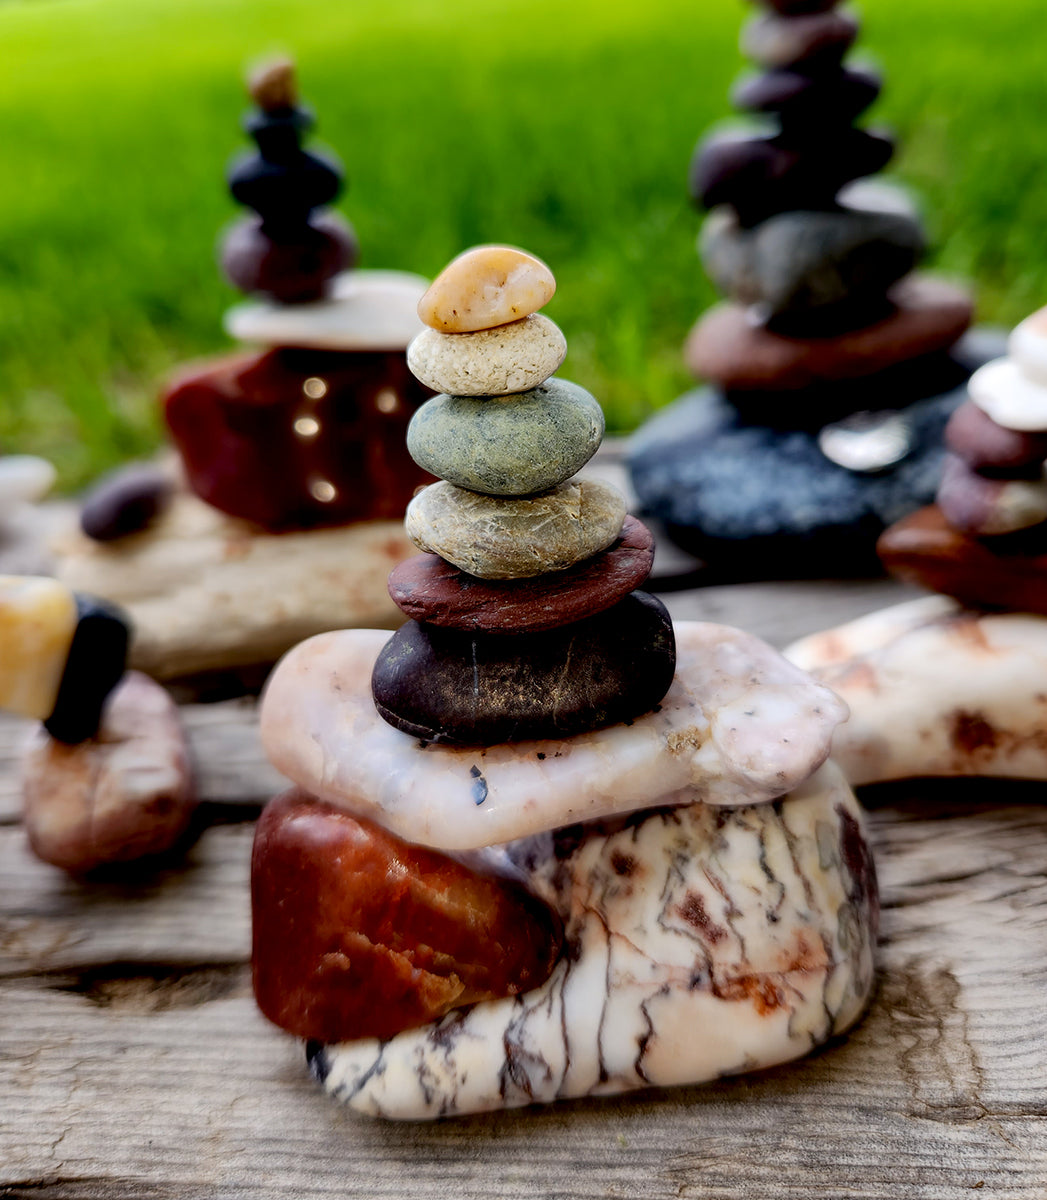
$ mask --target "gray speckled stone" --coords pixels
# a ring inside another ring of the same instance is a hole
[[[625,500],[615,488],[594,480],[576,480],[542,493],[522,499],[501,499],[461,489],[445,481],[430,486],[417,495],[408,507],[405,519],[406,534],[421,550],[431,551],[476,577],[494,579],[527,578],[568,567],[606,549],[619,534],[626,514]]]
[[[462,396],[498,396],[526,391],[538,386],[555,373],[566,355],[566,339],[557,325],[542,314],[535,313],[519,321],[472,333],[448,334],[427,328],[412,341],[407,353],[408,366],[418,379],[436,392]]]
[[[762,306],[769,315],[807,311],[862,299],[882,297],[893,283],[913,269],[925,247],[920,223],[914,216],[895,211],[862,197],[862,203],[831,212],[792,211],[768,218],[751,229],[742,228],[734,212],[725,206],[713,211],[702,227],[698,248],[705,268],[718,288],[736,303]]]
[[[568,381],[553,379],[534,389],[509,396],[484,398],[442,395],[425,403],[413,416],[406,435],[409,454],[423,469],[462,488],[494,496],[522,496],[546,490],[569,479],[594,455],[604,435],[604,417],[600,405],[586,390]]]

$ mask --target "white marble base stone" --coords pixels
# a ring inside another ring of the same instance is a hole
[[[504,848],[531,886],[562,913],[566,929],[564,956],[544,986],[516,997],[483,1003],[392,1038],[309,1048],[314,1072],[331,1094],[361,1112],[385,1118],[419,1120],[661,1086],[694,1084],[799,1058],[858,1020],[872,988],[877,909],[875,880],[860,809],[838,769],[829,762],[790,795],[774,804],[726,809],[696,803],[632,818],[610,832],[545,834]]]
[[[363,521],[335,528],[274,534],[222,513],[189,493],[180,493],[158,520],[145,530],[110,543],[94,542],[72,527],[54,539],[55,574],[70,587],[111,600],[126,609],[134,623],[130,665],[162,680],[204,672],[271,663],[295,644],[322,631],[357,626],[396,628],[405,619],[388,595],[387,576],[394,566],[417,552],[398,521]]]
[[[837,692],[848,703],[852,716],[834,732],[832,754],[852,786],[913,777],[981,776],[1047,780],[1047,617],[1020,613],[988,613],[967,609],[951,598],[934,595],[895,606],[798,641],[785,651],[786,656]]]

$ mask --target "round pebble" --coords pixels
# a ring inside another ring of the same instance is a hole
[[[444,334],[428,327],[411,342],[407,356],[409,368],[423,384],[435,391],[460,396],[497,396],[523,392],[538,386],[555,373],[566,355],[566,339],[556,324],[543,315],[535,313],[519,321],[467,334]]]
[[[48,460],[33,455],[2,455],[0,459],[0,511],[21,503],[33,503],[41,499],[51,490],[56,478],[56,470]]]
[[[486,581],[467,574],[434,554],[417,555],[400,564],[390,574],[388,584],[391,598],[409,618],[448,628],[515,634],[546,631],[604,612],[644,583],[652,568],[655,542],[649,530],[636,517],[626,516],[620,537],[605,551],[567,569],[524,580]]]
[[[1044,462],[1047,458],[1047,433],[1030,433],[1007,429],[998,424],[975,404],[967,401],[954,413],[945,430],[945,441],[950,450],[965,462],[971,470],[987,475],[1024,469]]]
[[[627,510],[623,496],[611,486],[595,480],[573,480],[535,496],[519,499],[502,499],[464,490],[442,481],[426,488],[412,500],[405,515],[405,532],[422,551],[430,551],[472,575],[485,579],[528,578],[554,571],[563,570],[607,548],[619,536]]]
[[[409,621],[397,631],[379,654],[371,678],[377,712],[391,725],[424,741],[455,745],[492,745],[534,739],[565,738],[636,717],[652,709],[670,688],[675,670],[675,643],[671,619],[660,600],[638,591],[600,615],[547,632],[515,636],[463,632]]]
[[[587,391],[575,384],[554,378],[527,392],[503,397],[482,398],[442,395],[427,402],[413,415],[406,435],[409,454],[422,469],[461,488],[494,496],[520,496],[548,490],[573,476],[596,452],[604,434],[604,417],[600,405]]]
[[[859,31],[858,21],[849,14],[836,12],[786,17],[771,12],[754,16],[742,29],[741,52],[766,68],[809,67],[816,63],[821,68],[838,62],[854,42]]]
[[[80,512],[81,529],[88,538],[102,542],[115,540],[146,528],[166,507],[173,493],[172,481],[164,470],[151,465],[134,465],[119,469],[105,476],[92,487],[85,497]]]
[[[247,293],[269,296],[282,303],[292,304],[321,299],[326,293],[330,283],[339,273],[354,266],[360,252],[352,227],[337,213],[325,212],[294,228],[288,235],[276,239],[267,231],[260,217],[249,216],[235,223],[224,238],[221,251],[221,267],[232,285]]]
[[[1028,377],[1038,383],[1047,385],[1047,307],[1031,315],[1016,326],[1009,337],[1008,348],[1011,357]]]
[[[1005,428],[1021,432],[1047,432],[1047,386],[1029,377],[1014,360],[1006,358],[987,363],[971,377],[968,387],[971,400],[994,421]]]
[[[881,78],[873,71],[861,69],[842,69],[826,75],[812,76],[799,71],[777,70],[744,77],[732,91],[732,101],[737,108],[747,111],[778,114],[784,124],[806,124],[810,126],[848,125],[876,100],[881,88]]]
[[[970,470],[962,460],[951,456],[947,459],[936,501],[947,521],[962,532],[978,536],[1002,535],[1029,528],[1047,520],[1047,480],[1042,475],[1038,480],[991,479]]]
[[[465,252],[453,260],[436,279],[419,302],[418,315],[425,324],[443,333],[460,333],[488,329],[524,318],[544,306],[555,292],[555,279],[547,265],[534,256],[508,246],[479,246]]]

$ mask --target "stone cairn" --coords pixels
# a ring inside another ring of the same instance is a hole
[[[944,432],[949,456],[935,504],[909,516],[885,532],[877,547],[889,571],[975,606],[1047,614],[1047,309],[1041,309],[1019,324],[1010,334],[1007,356],[986,364],[969,379],[969,398],[955,411]]]
[[[228,312],[225,325],[234,338],[262,347],[190,366],[179,373],[162,397],[166,422],[179,456],[187,491],[175,488],[169,471],[135,465],[101,481],[82,505],[81,527],[85,540],[69,549],[59,570],[76,588],[108,596],[129,609],[137,631],[134,662],[159,678],[258,663],[266,666],[301,637],[325,628],[394,622],[397,613],[384,590],[389,567],[412,551],[398,524],[415,488],[431,479],[408,457],[403,443],[410,417],[431,394],[408,370],[404,351],[421,326],[415,308],[429,281],[401,271],[356,271],[357,239],[348,223],[327,207],[342,191],[343,175],[336,160],[302,145],[314,117],[298,100],[292,64],[283,59],[258,70],[248,83],[255,106],[244,123],[256,146],[233,161],[228,178],[233,197],[252,211],[233,224],[222,241],[221,262],[230,281],[255,297]],[[198,635],[214,604],[231,605],[226,634]],[[158,561],[182,564],[166,605],[154,578]],[[231,540],[241,548],[234,557],[225,552]]]
[[[441,478],[410,502],[405,525],[423,553],[392,571],[389,591],[410,620],[396,634],[352,629],[313,637],[286,656],[269,680],[261,709],[261,737],[271,760],[296,786],[267,806],[258,824],[252,864],[254,994],[265,1016],[306,1040],[312,1069],[332,1094],[373,1116],[420,1119],[705,1079],[800,1056],[858,1018],[872,985],[876,886],[856,802],[827,756],[833,728],[845,714],[836,699],[753,637],[721,626],[671,622],[661,603],[637,590],[652,566],[652,539],[612,488],[573,477],[595,451],[604,432],[600,407],[586,391],[553,375],[565,355],[564,337],[538,310],[553,295],[554,279],[543,262],[508,247],[480,247],[452,262],[419,304],[426,328],[408,349],[412,370],[440,394],[418,410],[407,435],[417,463]]]
[[[107,864],[127,862],[166,851],[186,832],[195,802],[187,746],[173,702],[158,684],[138,672],[125,673],[130,630],[123,612],[96,598],[75,593],[53,578],[2,575],[0,587],[0,708],[41,722],[25,749],[22,763],[23,817],[31,848],[39,859],[80,875]]]
[[[843,62],[860,28],[853,15],[837,10],[836,0],[760,0],[763,9],[744,28],[741,47],[762,69],[741,79],[732,94],[736,106],[767,124],[713,134],[698,145],[689,180],[694,201],[709,210],[698,246],[706,271],[729,300],[700,319],[689,336],[684,356],[691,371],[712,386],[688,394],[638,432],[630,467],[644,509],[662,520],[678,543],[724,571],[760,575],[863,571],[875,567],[874,538],[887,524],[929,500],[939,479],[942,429],[977,358],[977,347],[953,348],[970,323],[972,306],[966,293],[940,280],[911,273],[925,249],[921,223],[904,191],[864,179],[886,167],[894,148],[889,135],[854,124],[881,92],[876,72]]]

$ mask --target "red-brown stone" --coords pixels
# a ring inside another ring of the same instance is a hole
[[[1047,434],[1017,431],[1002,427],[972,401],[966,401],[954,412],[945,429],[945,444],[973,470],[983,474],[1033,478],[1038,477],[1039,471],[1016,475],[1021,469],[1037,466],[1047,460]]]
[[[646,580],[653,564],[654,542],[650,531],[635,517],[626,516],[619,539],[609,549],[569,569],[526,579],[497,581],[480,579],[464,572],[434,554],[418,555],[397,566],[389,576],[389,592],[395,603],[409,618],[447,628],[508,634],[541,632],[570,624],[609,609]]]
[[[403,352],[354,352],[282,348],[231,357],[186,370],[173,383],[165,395],[166,420],[183,460],[189,485],[206,502],[228,514],[250,520],[271,531],[341,524],[360,519],[399,519],[417,487],[433,479],[413,463],[406,450],[406,429],[412,415],[433,393],[410,375]]]
[[[753,324],[747,310],[735,304],[719,305],[701,318],[691,331],[684,351],[687,365],[697,377],[717,382],[727,391],[796,391],[821,384],[860,378],[916,358],[947,349],[962,336],[972,320],[973,308],[967,292],[941,280],[924,276],[909,276],[893,288],[888,296],[895,307],[891,314],[866,326],[824,337],[790,337]]]
[[[562,946],[562,924],[555,913],[516,883],[472,869],[436,851],[410,845],[377,826],[292,789],[269,804],[258,823],[252,861],[254,995],[264,1015],[285,1030],[305,1038],[332,1041],[391,1036],[478,1001],[516,994],[539,986],[552,971]]]
[[[949,524],[937,506],[925,507],[892,526],[881,536],[876,547],[887,570],[899,577],[956,598],[971,606],[1047,614],[1047,534],[1042,527],[1021,534],[981,539],[962,533]]]

